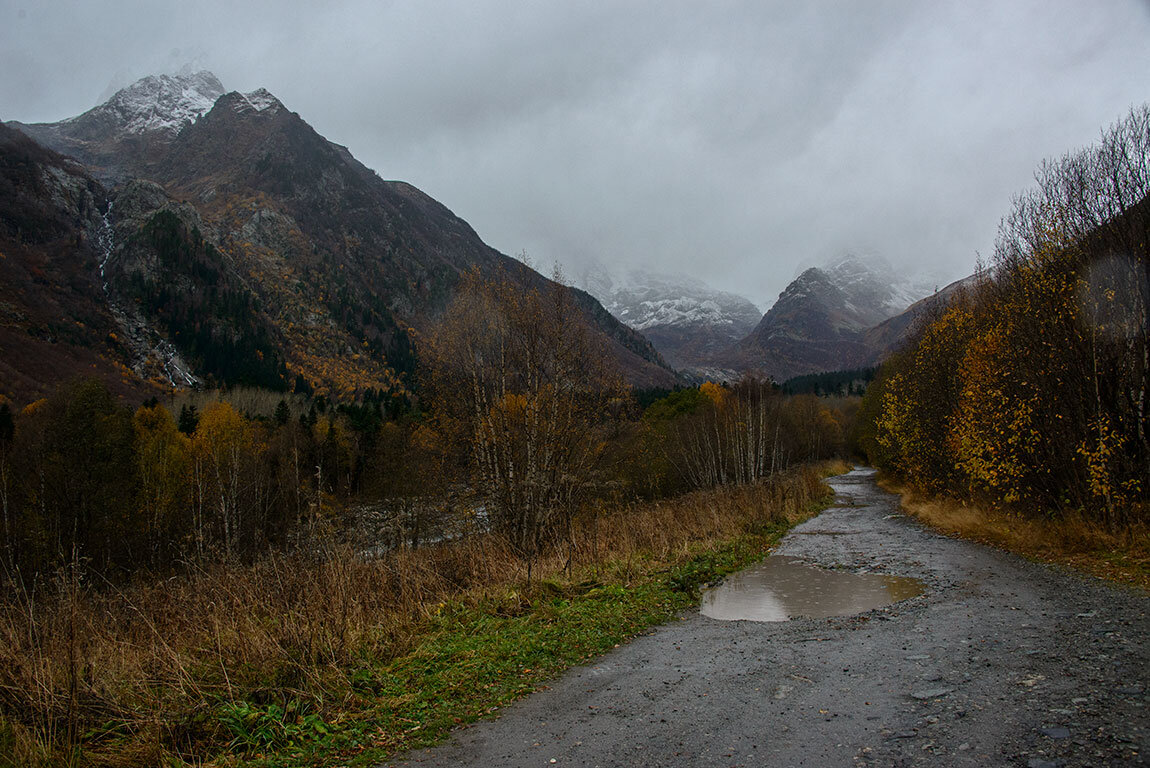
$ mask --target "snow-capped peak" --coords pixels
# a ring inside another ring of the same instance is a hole
[[[863,254],[848,252],[817,267],[830,281],[847,295],[849,301],[875,307],[890,315],[899,313],[916,301],[928,295],[940,284],[939,278],[932,273],[912,269],[896,271],[886,259],[879,255],[871,253]]]
[[[755,305],[743,297],[714,289],[696,278],[681,274],[666,274],[643,268],[612,271],[600,263],[594,263],[585,268],[577,285],[592,294],[618,319],[633,328],[645,332],[657,327],[714,326],[731,329],[736,336],[755,326],[762,314]]]
[[[281,103],[277,98],[264,88],[260,88],[246,94],[239,94],[241,98],[234,103],[234,107],[237,112],[249,111],[262,112],[269,109],[275,111],[282,107]]]
[[[109,100],[91,111],[111,115],[120,123],[124,132],[132,134],[159,131],[177,134],[209,110],[224,92],[222,84],[210,71],[148,76],[119,91]]]

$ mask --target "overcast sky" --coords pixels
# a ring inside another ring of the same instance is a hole
[[[1085,145],[1134,105],[1150,100],[1150,1],[1140,0],[740,2],[490,1],[485,0],[380,2],[0,0],[0,120],[50,121],[78,114],[140,76],[177,70],[187,63],[214,71],[229,90],[267,88],[318,130],[387,178],[409,181],[450,207],[492,245],[512,255],[525,251],[540,265],[562,262],[572,276],[589,260],[686,272],[768,306],[800,267],[851,251],[882,255],[902,271],[929,270],[945,281],[971,273],[978,251],[989,257],[998,221],[1041,160]]]

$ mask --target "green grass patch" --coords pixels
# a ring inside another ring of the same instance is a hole
[[[440,743],[453,728],[492,716],[498,709],[534,691],[569,668],[588,661],[697,605],[702,588],[762,558],[789,527],[781,522],[712,546],[689,551],[675,562],[618,562],[574,574],[566,580],[549,579],[494,594],[440,604],[411,651],[387,662],[367,660],[348,678],[349,698],[335,722],[310,723],[298,717],[285,726],[283,711],[228,709],[228,727],[236,736],[235,746],[249,749],[232,764],[258,766],[372,765],[401,751]],[[252,753],[257,749],[271,749],[271,754]]]

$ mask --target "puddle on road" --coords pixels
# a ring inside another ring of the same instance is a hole
[[[874,574],[856,574],[823,570],[796,558],[781,556],[769,556],[759,564],[727,577],[721,584],[703,593],[701,613],[714,619],[777,622],[800,616],[815,618],[852,615],[891,604],[921,594],[924,588],[918,579]]]

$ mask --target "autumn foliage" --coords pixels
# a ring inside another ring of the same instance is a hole
[[[164,404],[148,403],[132,411],[95,380],[79,380],[15,411],[4,402],[0,449],[0,582],[32,586],[58,568],[75,562],[114,583],[141,571],[166,573],[216,562],[248,562],[273,550],[298,546],[336,525],[351,499],[369,494],[401,496],[393,477],[399,468],[412,480],[421,477],[412,461],[434,470],[434,458],[413,446],[411,437],[420,427],[407,421],[392,421],[383,429],[389,404],[376,400],[315,409],[324,399],[313,400],[308,408],[289,409],[278,393],[264,393],[281,416],[242,413],[228,401],[210,401],[200,410],[183,406],[178,420]],[[420,493],[434,493],[437,485],[424,482]],[[395,461],[396,451],[403,452],[405,461]]]
[[[1016,199],[1014,209],[1001,224],[993,265],[925,323],[914,341],[885,365],[862,406],[873,429],[860,440],[873,462],[925,489],[1049,514],[1076,509],[1114,526],[1145,518],[1150,468],[1147,313],[1150,224],[1150,108],[1142,106],[1104,134],[1099,145],[1042,166],[1035,189]]]

